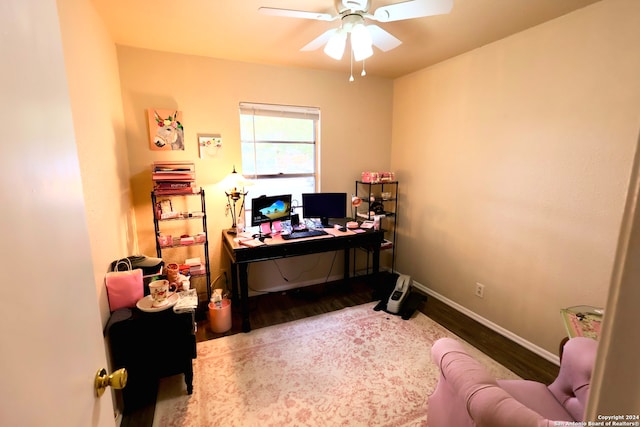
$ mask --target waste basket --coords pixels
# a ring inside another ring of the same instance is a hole
[[[231,307],[231,300],[227,298],[222,299],[220,307],[216,307],[215,303],[210,302],[208,306],[209,310],[209,319],[210,327],[213,332],[220,333],[226,332],[231,329],[232,324]]]

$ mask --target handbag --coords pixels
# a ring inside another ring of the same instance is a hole
[[[116,261],[113,271],[106,273],[105,281],[110,310],[112,312],[120,308],[130,308],[135,306],[137,301],[143,298],[144,289],[143,288],[143,273],[141,268],[132,269],[131,261],[127,258]]]

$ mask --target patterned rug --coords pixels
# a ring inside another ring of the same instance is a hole
[[[437,383],[439,373],[430,356],[431,344],[440,337],[457,337],[418,311],[409,321],[374,309],[375,302],[296,321],[198,343],[197,358],[194,362],[194,393],[188,397],[182,376],[170,377],[161,381],[153,427],[266,426],[427,426],[427,399]],[[470,345],[468,350],[498,378],[518,378],[517,376]]]

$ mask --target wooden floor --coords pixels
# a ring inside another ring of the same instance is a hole
[[[372,288],[363,280],[356,280],[346,286],[340,282],[313,286],[289,291],[261,295],[250,298],[251,320],[252,330],[333,311],[378,300]],[[538,381],[548,384],[558,375],[558,366],[546,360],[469,318],[434,298],[430,297],[419,307],[420,311],[511,370],[522,378]],[[224,334],[212,333],[207,320],[198,321],[197,342],[242,332],[239,307],[233,307],[232,329]],[[120,427],[151,427],[153,421],[154,403],[146,407],[124,416]]]

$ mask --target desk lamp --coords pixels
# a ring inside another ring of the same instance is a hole
[[[362,201],[360,197],[353,195],[352,196],[351,203],[352,209],[350,210],[352,210],[351,214],[354,221],[356,220],[356,213],[354,213],[354,208],[355,208],[357,212],[357,208],[362,204]]]
[[[227,205],[227,211],[231,213],[232,219],[232,227],[226,232],[229,234],[237,234],[237,218],[242,214],[245,201],[245,197],[248,193],[244,188],[248,183],[242,176],[241,174],[237,173],[234,166],[232,172],[222,181],[222,185],[225,190],[228,202]],[[236,212],[236,208],[238,200],[241,200],[240,208],[238,212]]]

